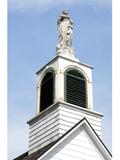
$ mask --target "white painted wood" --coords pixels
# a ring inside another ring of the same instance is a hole
[[[33,134],[32,135],[30,134],[29,139],[31,141],[34,139],[34,136],[36,136],[37,139],[38,136],[40,136],[44,134],[45,135],[46,133],[49,134],[49,132],[52,132],[52,129],[53,131],[56,130],[59,127],[59,121],[56,121],[53,123],[44,128],[42,130],[39,130],[38,132]],[[48,132],[48,133],[47,132]]]
[[[48,120],[53,119],[53,117],[57,116],[59,111],[57,107],[54,111],[53,109],[52,112],[48,112],[50,113],[44,116],[44,117],[40,119],[36,122],[33,124],[29,126],[29,128],[32,132],[32,128],[34,127],[34,129],[38,127],[40,124],[40,126],[45,123],[47,123],[47,121],[50,121]],[[41,115],[40,114],[40,116],[41,116]]]
[[[76,109],[75,111],[74,107],[70,107],[60,106],[59,109],[60,126],[60,133],[63,134],[77,123],[83,118],[86,117],[86,118],[94,129],[95,129],[96,133],[100,136],[102,136],[102,132],[101,129],[102,125],[101,122],[101,118],[99,117],[95,117],[97,116],[93,114],[91,115],[85,112],[81,112],[81,110]]]
[[[79,122],[80,119],[75,120],[77,119],[74,120],[73,118],[72,121],[69,117],[65,117],[61,115],[60,116],[60,124],[67,126],[73,127],[71,126],[75,125],[78,121]],[[93,127],[95,130],[101,131],[101,124],[99,127],[99,124],[94,124],[90,123]],[[81,117],[81,119],[83,118],[85,117]],[[71,121],[70,122],[70,120],[71,120]]]
[[[58,138],[59,138],[59,111],[57,107],[54,111],[54,109],[48,113],[48,114],[44,116],[41,113],[41,118],[36,121],[30,125],[29,130],[29,154],[30,154],[46,145],[50,143],[54,140]]]
[[[80,121],[80,119],[81,119],[84,117],[82,117],[79,119],[76,119],[76,120],[72,118],[68,117],[67,117],[60,115],[60,126],[59,124],[60,129],[60,133],[62,133],[61,129],[62,130],[67,131],[68,130],[74,126],[74,125]],[[95,129],[96,133],[100,136],[102,135],[101,128],[101,126],[96,126],[98,125],[91,124],[91,126]]]
[[[33,137],[29,139],[29,141],[31,145],[36,142],[40,140],[42,141],[44,137],[45,139],[46,137],[51,135],[52,134],[53,136],[53,133],[57,134],[59,129],[58,127],[60,127],[58,125],[54,127],[53,128],[48,130],[49,131],[43,131],[43,134],[38,135],[36,136],[35,134],[35,138],[33,135]]]
[[[32,128],[30,131],[30,137],[35,134],[45,129],[47,130],[48,129],[56,125],[56,122],[58,125],[59,117],[58,113],[57,112],[57,116],[56,116],[51,119],[48,118],[48,121],[41,125],[39,123],[38,128],[36,125],[36,128]]]
[[[74,107],[76,106],[71,104],[70,106],[68,103],[63,103],[63,105],[60,105],[59,109],[60,109],[62,113],[62,110],[64,114],[64,110],[66,112],[80,116],[80,115],[84,117],[85,114],[86,116],[87,117],[92,120],[96,119],[96,121],[101,122],[101,121],[100,117],[102,116],[97,116],[97,115],[93,113],[95,112],[90,112],[88,110],[84,109],[86,110],[82,110],[83,108],[77,106],[77,108]],[[89,112],[85,112],[87,111]]]
[[[83,131],[85,130],[80,130],[77,132],[78,133],[73,135],[68,139],[70,140],[65,140],[65,142],[59,147],[54,149],[54,152],[52,152],[46,156],[42,158],[37,159],[39,160],[54,160],[58,159],[63,160],[79,160],[77,159],[82,160],[105,160],[99,152],[92,142],[89,138],[87,134]],[[82,138],[83,140],[81,144],[81,142]]]
[[[102,133],[101,132],[101,126],[102,128],[101,121],[101,115],[95,113],[84,109],[81,109],[79,106],[77,109],[75,105],[67,105],[69,104],[62,102],[58,102],[60,103],[57,103],[50,108],[46,109],[48,110],[43,113],[38,116],[40,117],[35,120],[33,119],[31,123],[30,121],[29,134],[29,153],[32,153],[37,150],[50,143],[57,138],[58,138],[64,134],[82,119],[85,117],[89,122],[99,136],[101,137]],[[48,112],[48,114],[44,113],[47,112]]]
[[[62,135],[66,133],[66,130],[65,130],[61,128],[60,129],[60,135]],[[101,138],[102,137],[101,132],[97,131],[97,135]]]
[[[42,141],[39,141],[31,146],[29,146],[29,154],[33,153],[38,150],[42,148],[47,145],[53,141],[54,141],[59,138],[59,137],[58,133],[57,135],[53,135],[53,138],[52,136],[46,137],[46,139]]]
[[[88,102],[87,107],[89,110],[93,110],[93,104],[92,81],[92,68],[90,65],[84,64],[78,61],[78,59],[70,59],[66,57],[58,55],[57,56],[42,68],[37,74],[37,78],[36,87],[40,86],[42,79],[45,74],[49,68],[53,68],[53,69],[55,72],[55,97],[54,102],[56,102],[62,100],[64,101],[65,100],[64,87],[64,79],[65,71],[69,68],[77,69],[78,70],[85,76],[87,84],[87,100],[88,98],[87,104]],[[41,113],[40,112],[39,110],[40,104],[40,87],[37,91],[37,114]],[[64,52],[63,55],[65,55]]]
[[[31,149],[35,147],[35,146],[42,145],[43,147],[43,143],[49,140],[58,135],[58,134],[57,130],[56,132],[52,132],[54,133],[48,135],[43,138],[42,137],[39,141],[39,138],[38,141],[36,141],[30,145],[29,146]]]

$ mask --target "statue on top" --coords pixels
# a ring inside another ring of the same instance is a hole
[[[59,38],[59,42],[57,46],[57,50],[62,49],[67,49],[65,48],[70,49],[71,47],[72,42],[73,28],[73,23],[69,16],[67,11],[65,10],[64,10],[58,19],[57,23],[58,25]]]

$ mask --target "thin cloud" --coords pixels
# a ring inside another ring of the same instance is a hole
[[[111,0],[57,0],[59,1],[55,0],[9,0],[8,3],[9,5],[7,6],[11,9],[19,10],[30,9],[41,9],[41,10],[45,9],[49,9],[56,6],[60,6],[64,5],[62,6],[67,5],[67,6],[74,5],[80,5],[78,4],[85,5],[90,5],[96,8],[97,7],[110,7],[111,5]]]

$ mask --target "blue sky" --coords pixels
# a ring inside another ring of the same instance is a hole
[[[58,39],[57,30],[57,17],[61,14],[62,10],[67,9],[74,23],[74,31],[73,46],[76,52],[76,57],[80,59],[81,62],[90,64],[94,66],[93,73],[93,89],[94,111],[100,112],[104,114],[103,123],[103,140],[107,147],[111,150],[111,123],[112,118],[111,107],[111,96],[112,92],[111,81],[112,72],[111,68],[112,52],[112,24],[111,16],[112,12],[111,7],[111,1],[109,0],[89,0],[84,1],[62,0],[58,1],[52,0],[47,0],[41,1],[37,0],[20,0],[9,0],[8,11],[8,159],[11,159],[28,150],[28,126],[25,122],[34,116],[36,111],[36,77],[35,73],[44,65],[52,59],[55,55],[55,50]]]

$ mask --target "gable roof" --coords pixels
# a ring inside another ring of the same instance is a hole
[[[29,155],[28,156],[28,152],[27,152],[13,160],[37,160],[39,157],[40,159],[45,158],[43,157],[48,155],[46,154],[48,154],[53,150],[69,136],[79,128],[79,127],[83,126],[85,127],[83,127],[85,131],[87,131],[88,134],[91,139],[92,137],[92,141],[96,142],[97,149],[98,147],[100,151],[106,158],[107,156],[107,160],[110,160],[112,156],[111,154],[105,145],[99,137],[95,131],[87,120],[88,119],[84,118],[81,120],[68,131],[58,139],[54,141],[46,146],[35,152]]]
[[[18,157],[12,160],[35,160],[41,156],[42,155],[54,145],[59,139],[55,140],[57,141],[54,141],[51,143],[42,148],[35,152],[29,155],[28,152],[23,153],[23,154]]]

